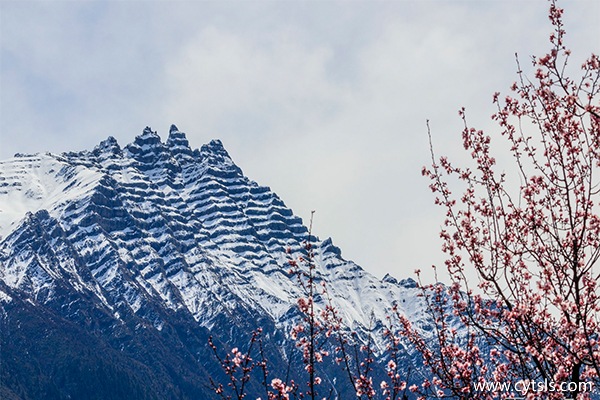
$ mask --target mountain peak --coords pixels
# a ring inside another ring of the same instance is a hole
[[[232,173],[235,175],[242,175],[242,171],[233,161],[220,140],[215,139],[203,145],[200,150],[198,155],[202,162],[223,171],[229,171],[226,173]]]
[[[222,143],[220,139],[213,139],[208,143],[203,145],[200,150],[201,154],[208,154],[217,156],[222,158],[232,160]]]
[[[115,155],[121,153],[121,149],[117,141],[113,136],[109,136],[109,137],[98,144],[94,149],[92,153],[97,156],[104,154],[108,154]]]
[[[151,127],[147,126],[143,129],[142,136],[147,135],[157,134],[156,133],[156,131],[152,131]]]
[[[172,154],[178,162],[182,165],[193,161],[193,153],[186,136],[184,132],[179,131],[176,125],[172,124],[170,128],[169,135],[166,144]]]
[[[126,147],[131,153],[135,154],[148,149],[149,148],[160,147],[163,145],[160,137],[157,133],[147,126],[140,135],[136,136],[133,143],[128,144]]]
[[[93,149],[63,156],[43,155],[0,163],[0,229],[0,323],[13,323],[10,331],[21,339],[7,342],[8,335],[0,335],[4,359],[14,364],[6,368],[9,379],[0,380],[0,394],[7,382],[14,382],[17,390],[29,386],[19,371],[51,371],[41,390],[55,390],[54,359],[33,349],[61,347],[55,353],[65,364],[63,381],[88,383],[91,375],[106,377],[97,387],[121,387],[121,383],[146,388],[148,383],[158,382],[146,392],[157,394],[151,397],[131,392],[126,396],[104,395],[100,398],[180,399],[214,398],[206,377],[219,378],[220,364],[214,360],[208,341],[209,334],[223,349],[248,345],[250,333],[260,327],[272,338],[267,349],[272,369],[283,369],[296,353],[285,354],[281,349],[293,348],[294,341],[285,334],[302,318],[295,301],[306,294],[294,275],[289,273],[289,259],[307,255],[306,240],[313,246],[315,279],[328,285],[331,306],[339,310],[344,325],[357,332],[357,337],[385,326],[387,312],[401,299],[407,299],[408,317],[418,321],[423,307],[414,280],[398,282],[387,276],[382,282],[343,257],[330,238],[323,241],[311,235],[298,216],[269,188],[248,179],[234,163],[220,140],[213,140],[192,152],[185,134],[172,125],[166,143],[149,127],[121,150],[115,138],[109,137]],[[107,374],[89,374],[84,363],[89,354],[98,354],[110,367]],[[148,374],[135,379],[130,365],[148,365]],[[121,357],[129,373],[115,376],[115,356]],[[91,398],[66,388],[62,398]],[[189,388],[189,394],[160,392],[161,388]],[[323,296],[314,302],[321,311],[328,307]],[[52,335],[37,334],[48,325],[53,327]],[[83,340],[72,350],[73,335]],[[335,381],[341,372],[325,372]],[[383,338],[374,345],[384,349]],[[4,307],[5,299],[12,299],[10,307]]]
[[[225,151],[222,141],[219,139],[212,139],[209,143],[203,146],[203,147],[206,146],[211,148],[212,149],[219,149],[223,151]]]
[[[185,147],[191,151],[186,135],[184,132],[179,131],[175,125],[171,125],[171,129],[170,129],[168,138],[167,139],[166,145],[171,148],[178,147]]]

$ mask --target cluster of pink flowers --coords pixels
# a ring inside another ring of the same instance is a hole
[[[269,398],[271,399],[275,399],[275,398],[283,400],[288,400],[290,392],[292,392],[292,388],[291,386],[287,386],[281,379],[277,378],[276,378],[271,381],[271,385],[274,390],[276,391],[276,395],[272,393],[272,397]]]
[[[434,160],[432,169],[424,168],[423,174],[431,179],[431,189],[437,196],[435,202],[446,209],[446,219],[440,235],[447,258],[445,265],[453,282],[448,289],[431,285],[423,287],[430,314],[435,323],[435,344],[428,343],[420,333],[406,321],[404,331],[408,339],[417,347],[438,380],[413,388],[416,392],[435,397],[439,390],[459,398],[499,398],[509,393],[476,393],[475,384],[485,381],[514,382],[520,379],[547,379],[557,382],[585,382],[600,383],[600,343],[597,338],[600,327],[600,268],[596,264],[600,257],[599,175],[600,161],[600,64],[598,56],[593,55],[583,64],[581,78],[574,80],[565,74],[571,53],[564,45],[563,11],[552,0],[548,16],[555,30],[550,37],[551,51],[534,60],[534,80],[527,79],[519,64],[518,80],[512,86],[513,95],[501,99],[498,92],[492,98],[498,109],[492,117],[498,124],[515,163],[515,179],[500,171],[492,151],[492,139],[482,131],[468,127],[465,110],[458,112],[464,121],[463,144],[473,162],[471,167],[457,167],[444,157]],[[467,338],[457,338],[449,325],[451,316],[458,318],[469,331]],[[449,183],[453,177],[466,189],[460,197],[453,196]],[[535,398],[554,399],[564,398],[564,392],[535,393]],[[569,395],[589,399],[589,393],[575,392]],[[474,287],[468,275],[477,274],[478,284]],[[521,185],[512,191],[509,183],[521,180]],[[478,343],[486,343],[486,353],[480,350]]]

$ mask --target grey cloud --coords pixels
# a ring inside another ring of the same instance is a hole
[[[421,166],[429,162],[425,120],[430,118],[437,150],[459,161],[465,158],[458,140],[462,126],[455,111],[464,104],[473,125],[493,132],[491,96],[494,91],[504,91],[514,81],[514,51],[524,58],[545,50],[549,26],[546,15],[547,1],[516,2],[430,1],[360,2],[201,2],[115,1],[107,2],[1,2],[0,115],[0,159],[18,152],[90,148],[110,134],[124,144],[148,124],[164,136],[171,122],[186,132],[195,148],[212,138],[221,138],[236,161],[250,177],[271,187],[305,219],[316,208],[315,230],[321,236],[332,236],[347,256],[381,277],[386,271],[400,277],[442,260],[437,236],[443,213],[434,207],[426,182],[420,175]],[[576,1],[566,4],[566,21],[575,54],[593,51],[591,38],[600,36],[599,7],[595,2]]]

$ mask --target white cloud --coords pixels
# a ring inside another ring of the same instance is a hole
[[[262,135],[267,135],[275,129],[306,124],[328,111],[324,106],[334,103],[341,92],[326,80],[325,71],[330,54],[326,48],[306,49],[284,33],[277,32],[278,37],[269,43],[263,43],[209,26],[187,42],[174,62],[168,65],[166,71],[168,95],[165,101],[166,114],[172,118],[195,118],[203,123],[200,129],[205,130],[217,127],[225,129],[224,135],[239,136],[251,134],[257,139]]]
[[[437,152],[463,159],[458,138],[462,127],[456,111],[465,105],[472,125],[490,130],[491,94],[506,89],[515,78],[514,51],[518,52],[526,65],[529,54],[545,51],[550,27],[546,16],[547,2],[400,1],[388,2],[137,2],[1,2],[1,54],[0,154],[2,159],[17,151],[66,150],[89,147],[112,134],[125,144],[147,124],[164,135],[170,123],[177,123],[196,147],[218,136],[249,177],[272,187],[295,211],[305,218],[316,208],[315,230],[319,236],[332,236],[345,255],[380,276],[387,271],[399,277],[410,275],[415,268],[441,263],[437,234],[444,213],[433,206],[426,180],[420,176],[421,166],[429,162],[425,120],[430,118]],[[575,52],[588,54],[600,33],[599,6],[596,2],[565,2],[567,27]]]

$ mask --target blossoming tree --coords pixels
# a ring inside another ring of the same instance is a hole
[[[501,166],[490,135],[468,126],[464,109],[459,112],[465,127],[462,134],[463,144],[472,162],[470,166],[458,166],[444,157],[436,158],[432,152],[433,166],[422,171],[431,181],[431,189],[436,195],[435,202],[447,210],[444,226],[440,234],[447,259],[445,265],[451,280],[449,288],[436,285],[424,287],[430,313],[435,318],[434,341],[430,340],[401,318],[405,334],[421,353],[435,377],[411,388],[424,397],[435,398],[489,399],[515,397],[533,399],[589,398],[591,388],[600,383],[600,214],[600,59],[594,54],[583,63],[578,78],[568,76],[570,53],[564,43],[563,11],[551,0],[549,16],[554,31],[550,36],[551,50],[540,58],[533,57],[533,77],[529,78],[520,68],[510,96],[493,95],[498,111],[491,117],[499,126],[499,139],[507,141],[513,165]],[[450,321],[457,317],[468,333],[460,335]],[[465,188],[461,195],[454,194],[452,187]]]

